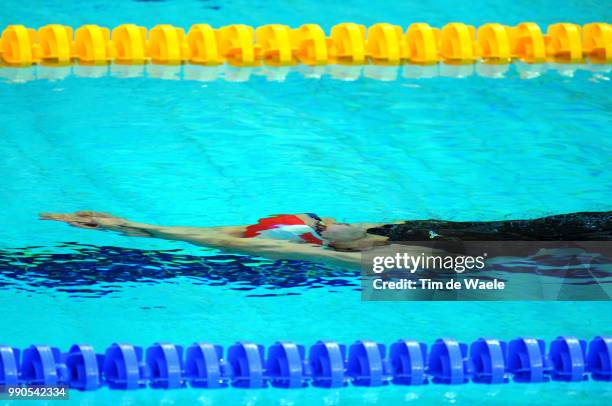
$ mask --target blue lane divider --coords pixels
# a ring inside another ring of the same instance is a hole
[[[580,381],[589,379],[586,373],[586,341],[578,339],[574,337],[559,337],[550,344],[549,358],[552,365],[552,371],[551,376],[554,381]]]
[[[605,337],[599,336],[590,341],[587,359],[587,371],[591,373],[592,378],[597,381],[612,381],[612,337]]]
[[[272,386],[284,388],[298,388],[307,386],[307,378],[310,374],[310,368],[305,359],[305,350],[303,346],[287,342],[277,342],[268,349],[268,356],[266,364],[266,372]]]
[[[391,373],[393,377],[392,382],[398,385],[419,385],[428,383],[426,372],[427,359],[426,357],[427,349],[426,344],[415,341],[407,340],[399,340],[391,345],[389,359],[391,366]]]
[[[18,349],[12,347],[0,345],[0,384],[5,385],[16,385],[20,382],[19,377],[19,363],[20,353]]]
[[[264,349],[263,345],[256,344],[248,342],[239,342],[229,347],[227,354],[227,361],[231,368],[231,378],[232,386],[243,388],[262,388],[267,386],[267,381],[264,375],[265,371],[264,366]]]
[[[59,348],[42,345],[33,345],[23,351],[23,356],[20,368],[21,379],[31,384],[37,385],[56,386],[68,381],[68,370],[62,358]]]
[[[366,341],[362,340],[355,343],[350,346],[347,366],[347,374],[354,386],[379,386],[387,384],[390,376],[390,368],[388,360],[385,357],[385,346],[371,341]]]
[[[509,382],[507,367],[507,344],[503,341],[495,339],[489,339],[481,338],[471,344],[470,351],[470,357],[472,368],[472,380],[477,383],[497,384]]]
[[[74,389],[85,391],[107,386],[111,389],[125,390],[144,388],[175,389],[189,386],[197,388],[222,388],[230,386],[242,388],[264,388],[270,386],[285,388],[300,388],[308,386],[335,388],[348,385],[365,386],[442,384],[463,384],[470,381],[482,384],[504,384],[510,381],[530,383],[553,381],[579,382],[589,379],[612,382],[612,337],[597,336],[587,345],[586,341],[570,336],[559,336],[548,345],[541,339],[522,337],[507,342],[490,338],[480,338],[469,345],[450,338],[442,338],[435,341],[428,352],[426,343],[410,340],[399,340],[391,345],[388,355],[385,344],[360,339],[348,347],[333,341],[318,341],[306,352],[304,346],[290,342],[276,342],[265,350],[264,346],[249,342],[238,342],[228,348],[226,354],[221,346],[208,343],[196,342],[183,351],[183,347],[168,343],[155,343],[146,349],[125,343],[114,343],[102,354],[96,353],[92,345],[75,344],[64,354],[58,348],[45,345],[33,345],[23,350],[0,344],[0,385],[66,385]]]
[[[318,387],[333,388],[345,386],[348,380],[345,373],[346,365],[346,346],[335,342],[327,341],[319,341],[310,348],[309,360],[311,367],[311,381],[313,386]]]
[[[431,349],[429,356],[429,374],[431,375],[433,383],[454,384],[459,384],[468,382],[471,372],[471,366],[468,357],[468,347],[465,343],[461,343],[449,338],[443,338],[435,341]]]
[[[104,377],[106,382],[111,389],[135,389],[145,387],[149,377],[148,370],[143,361],[143,352],[141,347],[137,347],[130,344],[120,343],[114,343],[107,349],[104,357],[103,370]]]
[[[551,372],[550,360],[546,357],[545,343],[542,339],[526,338],[519,338],[510,341],[508,352],[508,370],[514,377],[514,381],[519,382],[527,382],[531,383],[544,382],[549,380],[548,374]]]
[[[148,348],[146,352],[146,364],[149,368],[150,380],[150,386],[153,388],[173,389],[185,386],[185,382],[182,375],[183,371],[182,355],[183,351],[182,347],[166,343],[155,343],[153,346]]]
[[[185,370],[183,375],[185,380],[189,382],[192,387],[201,388],[220,388],[227,387],[229,378],[228,365],[223,358],[223,347],[207,343],[194,343],[188,348],[186,353]]]
[[[73,388],[81,390],[93,390],[99,388],[102,384],[102,369],[104,358],[101,354],[96,354],[92,346],[75,344],[70,348],[69,352],[63,355],[66,366],[68,370],[69,380]]]

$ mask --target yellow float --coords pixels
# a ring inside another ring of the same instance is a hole
[[[434,64],[439,62],[439,50],[438,45],[440,37],[440,31],[434,28],[425,23],[414,23],[409,26],[405,35],[405,42],[406,46],[405,51],[405,59],[413,63],[422,64]]]
[[[504,63],[509,63],[512,57],[509,30],[509,28],[497,23],[488,23],[478,28],[477,33],[478,56],[484,60],[489,62]]]
[[[475,62],[477,56],[475,50],[475,27],[460,23],[450,23],[442,28],[440,38],[440,53],[443,59],[448,62],[462,64]]]
[[[528,63],[541,63],[546,61],[546,44],[540,28],[538,25],[532,22],[524,22],[511,29],[510,32],[511,48],[512,56]]]
[[[112,41],[112,51],[116,62],[120,64],[143,64],[148,60],[147,47],[147,32],[145,28],[131,24],[124,24],[113,29],[111,37]]]
[[[187,35],[187,45],[189,52],[189,61],[196,64],[207,65],[218,65],[224,63],[225,61],[219,50],[216,31],[209,24],[195,24],[190,29]]]
[[[184,29],[165,24],[155,26],[149,33],[148,48],[148,55],[152,62],[160,64],[177,65],[188,59],[189,48],[185,40]]]
[[[353,23],[342,23],[332,27],[331,31],[330,52],[330,57],[332,61],[350,64],[364,64],[366,61],[366,50],[365,37],[366,31],[365,26]]]
[[[257,28],[255,34],[256,40],[256,44],[261,50],[261,54],[264,61],[272,65],[281,66],[293,65],[297,62],[295,58],[294,45],[292,41],[292,32],[289,26],[278,24],[271,24],[262,26]]]
[[[547,49],[547,56],[555,60],[571,62],[579,62],[583,60],[581,37],[581,30],[579,25],[568,23],[557,23],[549,26],[545,38]]]
[[[241,66],[253,66],[258,65],[260,53],[260,47],[256,46],[254,40],[254,36],[255,30],[249,26],[241,24],[236,24],[220,28],[217,32],[218,47],[221,54],[230,64]]]
[[[404,52],[403,36],[402,27],[385,23],[379,23],[369,27],[367,34],[366,50],[368,55],[375,63],[379,63],[395,65],[400,63]]]
[[[110,29],[96,25],[85,25],[76,30],[74,44],[74,55],[79,62],[83,64],[104,64],[113,60],[113,51],[110,42]]]
[[[584,25],[582,30],[583,34],[583,52],[595,62],[606,63],[612,62],[612,25],[604,23],[592,23]]]
[[[318,24],[306,24],[292,31],[292,41],[297,59],[301,62],[308,65],[322,65],[328,63],[328,49],[330,40],[327,39],[324,31]]]
[[[21,25],[9,25],[3,32],[0,38],[0,56],[5,63],[16,66],[28,66],[40,61],[39,52],[35,30]]]
[[[44,62],[65,65],[71,63],[73,52],[72,48],[73,42],[73,32],[71,27],[56,24],[52,24],[39,28],[37,37],[40,48],[40,59]]]

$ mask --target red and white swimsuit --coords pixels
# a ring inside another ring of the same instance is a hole
[[[277,239],[309,243],[319,245],[323,245],[323,241],[314,229],[297,216],[284,214],[285,215],[276,215],[271,217],[259,219],[257,224],[247,226],[244,235],[247,238],[256,238]]]

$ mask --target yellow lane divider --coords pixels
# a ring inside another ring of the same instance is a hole
[[[478,27],[455,22],[438,29],[425,23],[415,23],[405,28],[387,23],[380,23],[367,27],[354,23],[343,23],[333,26],[328,37],[320,25],[308,24],[295,28],[280,24],[270,24],[254,28],[240,23],[215,29],[207,24],[194,24],[187,33],[181,28],[166,24],[157,25],[150,30],[133,24],[123,24],[111,30],[97,25],[85,25],[73,31],[71,27],[55,24],[47,25],[36,30],[20,25],[9,25],[3,31],[0,40],[0,58],[6,65],[25,66],[36,64],[50,64],[65,65],[75,62],[87,65],[116,64],[142,64],[149,63],[171,65],[186,63],[206,65],[218,65],[226,63],[237,66],[255,66],[261,64],[274,66],[342,64],[355,65],[369,64],[396,65],[405,63],[422,64],[469,64],[479,61],[495,64],[505,64],[518,60],[529,63],[554,62],[580,63],[587,58],[593,63],[612,63],[612,25],[607,23],[592,23],[581,26],[570,23],[550,24],[545,34],[535,22],[525,22],[512,27],[496,23],[488,23]]]

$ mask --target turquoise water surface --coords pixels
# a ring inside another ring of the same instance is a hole
[[[351,222],[430,218],[484,220],[533,217],[575,211],[612,210],[612,107],[609,69],[586,66],[551,69],[541,76],[525,81],[514,66],[497,80],[477,73],[461,79],[442,76],[426,79],[373,80],[363,75],[353,81],[340,81],[327,74],[316,80],[293,72],[281,83],[256,74],[245,82],[156,79],[150,72],[129,79],[106,73],[95,79],[74,74],[52,81],[48,68],[21,71],[30,79],[0,81],[0,303],[3,308],[0,342],[20,347],[44,342],[66,349],[74,342],[89,342],[101,351],[115,340],[147,346],[158,340],[187,345],[196,340],[229,345],[238,339],[270,344],[278,340],[292,340],[309,345],[322,338],[349,343],[361,338],[390,343],[401,337],[431,342],[444,335],[470,342],[482,335],[510,339],[524,334],[550,340],[562,333],[587,338],[612,332],[612,306],[609,302],[439,303],[361,303],[356,272],[324,266],[237,256],[176,242],[129,237],[75,228],[36,219],[39,212],[104,211],[138,221],[167,225],[245,225],[271,213],[313,212]],[[421,20],[438,26],[452,20],[476,24],[494,21],[512,24],[531,19],[543,25],[564,20],[580,23],[611,20],[612,9],[603,2],[569,2],[561,7],[551,2],[477,2],[467,6],[458,1],[390,2],[265,3],[185,0],[152,2],[28,2],[5,1],[0,11],[0,26],[19,22],[35,27],[53,22],[75,26],[91,22],[111,26],[130,21],[150,27],[163,21],[187,28],[195,22],[261,24],[279,21],[294,26],[313,21],[327,28],[341,21],[409,23]],[[604,404],[612,402],[611,385],[588,382],[575,384],[404,387],[246,391],[234,389],[218,391],[198,390],[70,393],[74,404],[260,404],[389,404],[393,403]]]

